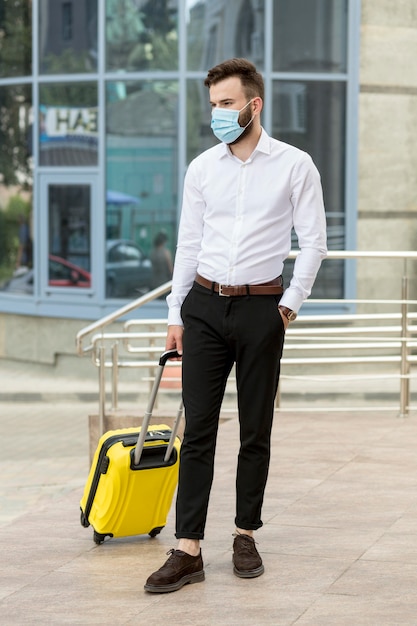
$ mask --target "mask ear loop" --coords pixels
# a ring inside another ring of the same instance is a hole
[[[243,126],[244,131],[253,121],[255,116],[254,114],[248,123],[244,128]]]
[[[243,129],[244,130],[253,122],[255,115],[254,113],[252,117],[250,120]],[[250,100],[249,100],[247,104],[240,110],[239,109],[239,114],[255,99],[253,98]]]
[[[240,114],[247,106],[249,106],[254,99],[254,98],[250,99],[239,111]]]

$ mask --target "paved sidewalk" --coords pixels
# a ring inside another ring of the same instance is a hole
[[[257,534],[258,547],[265,563],[265,575],[246,581],[233,576],[231,562],[237,434],[237,417],[232,411],[220,427],[215,478],[203,551],[207,581],[168,595],[145,594],[142,587],[147,576],[165,560],[165,553],[174,545],[172,513],[165,528],[157,538],[139,537],[109,541],[99,547],[93,543],[91,528],[85,529],[79,524],[79,502],[88,470],[88,414],[97,411],[97,379],[56,378],[53,369],[0,361],[0,539],[1,561],[0,588],[0,624],[11,625],[78,624],[154,626],[288,626],[414,626],[417,622],[417,413],[405,419],[398,418],[395,411],[333,412],[278,411],[274,425],[271,468],[264,509],[264,526]]]

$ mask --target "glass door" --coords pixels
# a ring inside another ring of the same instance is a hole
[[[95,281],[93,277],[93,248],[92,235],[95,218],[93,207],[97,206],[97,182],[95,174],[54,174],[42,174],[40,188],[41,226],[39,255],[41,292],[79,296],[86,295],[91,296]]]

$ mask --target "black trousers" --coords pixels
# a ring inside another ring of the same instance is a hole
[[[220,410],[229,373],[235,362],[240,432],[240,449],[238,457],[236,484],[236,527],[253,531],[262,526],[261,513],[270,460],[270,439],[284,337],[284,326],[277,307],[280,296],[260,296],[224,297],[195,283],[183,303],[182,316],[184,324],[183,349],[183,392],[186,425],[181,451],[179,480],[176,509],[176,538],[203,539],[214,469],[214,458]]]

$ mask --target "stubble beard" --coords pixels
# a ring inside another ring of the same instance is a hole
[[[248,109],[244,111],[239,115],[239,125],[242,127],[246,127],[242,134],[234,141],[227,145],[234,146],[244,139],[248,137],[252,133],[254,128],[253,123],[254,120],[251,121],[252,116],[252,112],[248,106]]]

